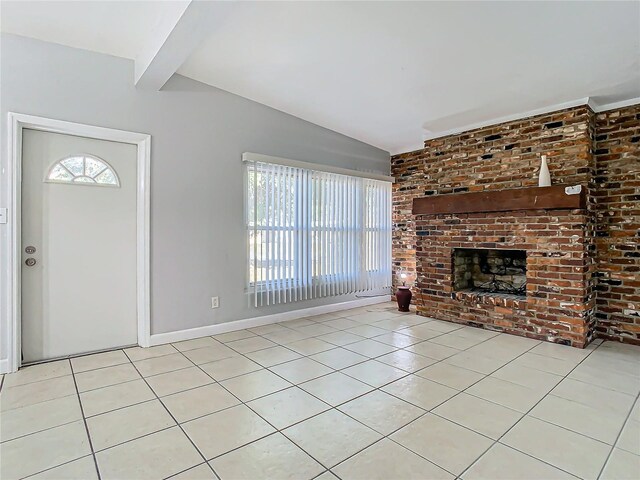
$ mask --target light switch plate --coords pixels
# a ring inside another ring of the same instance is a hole
[[[6,224],[7,222],[7,208],[0,208],[0,224]]]

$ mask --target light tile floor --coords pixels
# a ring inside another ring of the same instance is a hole
[[[540,479],[573,478],[622,480],[640,478],[640,347],[597,341],[583,350],[531,340],[400,313],[387,303],[145,349],[133,348],[31,366],[3,378],[0,388],[0,477],[7,480],[17,478],[84,479],[306,479]]]

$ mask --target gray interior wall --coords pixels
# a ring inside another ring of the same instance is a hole
[[[243,178],[241,154],[247,151],[387,174],[391,168],[387,152],[265,106],[177,75],[160,92],[140,91],[133,86],[134,68],[133,61],[11,35],[3,34],[0,45],[2,138],[3,146],[7,137],[7,112],[15,112],[150,134],[152,138],[151,171],[151,301],[152,333],[162,333],[352,299],[343,297],[257,309],[249,306],[244,292],[246,263],[243,215]],[[7,206],[6,185],[7,148],[2,147],[2,206]],[[212,295],[220,296],[220,309],[209,308]],[[6,241],[6,227],[1,225],[2,242]]]

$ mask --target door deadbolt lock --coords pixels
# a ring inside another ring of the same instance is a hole
[[[32,254],[36,252],[36,248],[32,246],[27,246],[25,249],[25,253],[30,254]]]
[[[25,262],[26,265],[30,267],[34,266],[36,263],[36,259],[32,258],[27,258]]]

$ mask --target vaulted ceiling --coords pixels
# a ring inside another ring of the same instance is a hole
[[[159,88],[175,72],[267,105],[395,153],[420,148],[424,139],[518,116],[583,103],[588,98],[598,108],[640,99],[640,2],[193,2],[187,0],[170,2],[121,1],[117,2],[3,1],[0,5],[2,31],[136,60],[135,81],[140,88]]]

